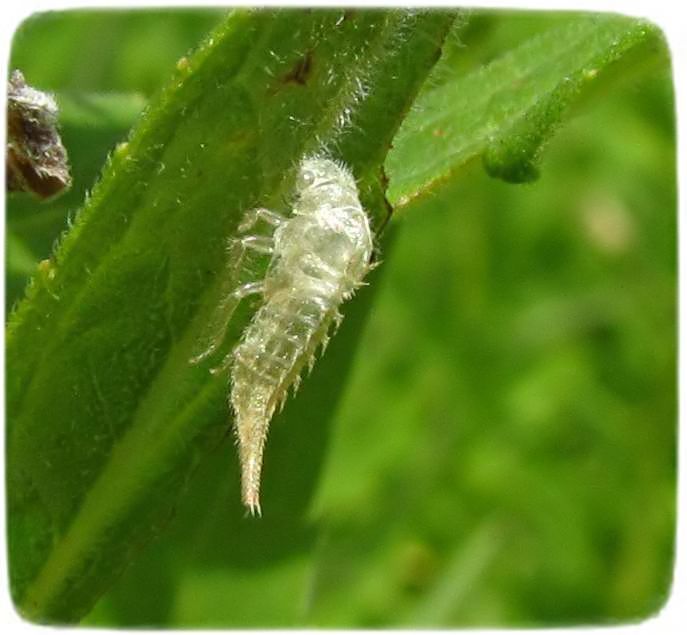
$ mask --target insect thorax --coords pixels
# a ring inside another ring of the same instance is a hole
[[[350,206],[343,208],[334,208],[330,206],[324,206],[312,213],[296,215],[280,229],[275,237],[275,253],[274,266],[267,276],[284,274],[290,272],[290,277],[299,277],[303,275],[334,284],[338,286],[349,279],[353,282],[360,280],[366,272],[372,248],[372,241],[365,216],[363,211]]]

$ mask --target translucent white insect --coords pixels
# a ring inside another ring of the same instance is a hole
[[[230,403],[234,413],[242,476],[242,501],[252,514],[261,514],[259,496],[263,451],[270,421],[277,407],[283,404],[289,388],[298,386],[301,372],[306,364],[312,367],[315,351],[320,344],[326,345],[331,324],[338,325],[342,317],[338,309],[340,304],[351,296],[371,267],[370,260],[373,248],[373,237],[368,218],[359,200],[355,179],[346,167],[328,158],[310,157],[301,161],[296,181],[293,213],[288,219],[264,208],[248,211],[239,227],[240,236],[230,241],[230,260],[238,264],[248,252],[272,255],[264,280],[237,283],[225,294],[216,312],[213,341],[206,350],[192,361],[196,362],[210,355],[221,342],[232,313],[241,299],[252,294],[261,294],[263,302],[244,331],[239,343],[227,356],[217,371],[231,366]],[[275,228],[272,237],[246,234],[260,220]]]

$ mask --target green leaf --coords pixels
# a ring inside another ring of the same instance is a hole
[[[306,154],[325,151],[351,166],[376,230],[389,218],[381,166],[396,128],[437,56],[453,17],[452,13],[393,11],[234,11],[193,56],[179,61],[176,76],[140,120],[128,143],[117,148],[92,194],[48,266],[43,267],[9,323],[7,339],[8,484],[9,536],[12,591],[19,610],[29,619],[44,622],[70,622],[80,619],[143,545],[162,530],[194,466],[227,432],[226,379],[189,364],[192,349],[217,300],[214,282],[223,265],[224,244],[246,210],[259,205],[281,208],[291,189],[295,165]],[[285,474],[275,514],[283,524],[266,525],[266,532],[301,524],[306,495],[322,455],[302,456],[287,444],[283,454],[306,465],[292,481]],[[238,337],[255,307],[245,305],[234,315],[225,344],[225,352]],[[265,507],[269,516],[270,484],[265,485]],[[336,392],[337,372],[329,378],[330,390]],[[236,531],[253,532],[253,527],[241,526]]]
[[[389,199],[395,205],[405,205],[411,200],[432,190],[436,183],[446,179],[469,160],[482,156],[486,170],[491,175],[513,183],[536,179],[542,149],[574,102],[596,85],[605,85],[609,71],[619,60],[650,53],[649,47],[656,41],[656,29],[642,21],[621,16],[589,14],[568,18],[560,25],[534,37],[484,67],[425,92],[417,101],[409,117],[405,120],[387,160],[387,170],[390,178]],[[436,73],[442,77],[447,73],[438,64]]]

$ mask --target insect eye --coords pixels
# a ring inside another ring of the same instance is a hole
[[[311,186],[315,183],[316,177],[314,172],[310,170],[304,170],[299,174],[297,187],[302,190]]]

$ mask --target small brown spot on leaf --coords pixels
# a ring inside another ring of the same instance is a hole
[[[294,83],[302,86],[306,84],[311,74],[313,66],[313,56],[312,51],[307,51],[304,56],[300,58],[289,72],[282,78],[282,82],[286,84],[290,83]]]

